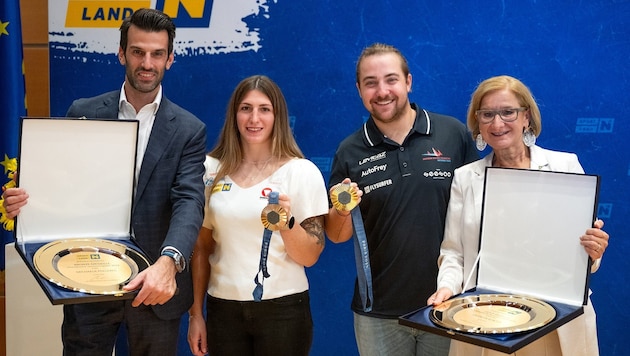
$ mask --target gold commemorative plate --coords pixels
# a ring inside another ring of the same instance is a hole
[[[452,330],[469,333],[486,334],[501,334],[525,332],[539,328],[554,320],[556,312],[553,306],[541,300],[525,296],[501,294],[482,294],[462,297],[447,301],[433,308],[430,313],[430,320],[438,325]]]
[[[149,266],[149,262],[143,255],[123,244],[112,241],[100,239],[88,239],[78,238],[54,241],[39,248],[34,255],[33,260],[34,266],[38,273],[49,281],[69,290],[92,294],[107,295],[120,295],[129,292],[121,289],[141,271]]]
[[[338,184],[331,192],[330,197],[332,205],[339,211],[350,211],[358,205],[359,198],[357,193],[355,189],[354,190],[350,184]]]

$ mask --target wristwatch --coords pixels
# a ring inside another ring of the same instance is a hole
[[[177,251],[173,249],[167,248],[165,248],[162,252],[161,256],[167,256],[173,259],[177,270],[180,274],[186,267],[186,261],[182,255]]]
[[[286,227],[287,225],[288,229],[292,229],[295,223],[295,218],[292,216],[291,216],[288,221]]]

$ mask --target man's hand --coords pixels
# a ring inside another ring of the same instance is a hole
[[[149,305],[162,305],[171,299],[176,292],[177,288],[175,277],[177,271],[173,260],[167,256],[161,256],[155,263],[140,273],[129,283],[123,289],[127,291],[135,290],[141,288],[131,305],[136,307],[142,304]]]

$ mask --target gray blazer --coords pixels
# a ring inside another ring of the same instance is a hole
[[[148,143],[136,187],[136,193],[132,211],[132,223],[135,240],[152,261],[158,260],[162,247],[171,246],[176,248],[189,260],[203,220],[204,198],[204,185],[202,180],[206,148],[206,125],[189,112],[175,104],[163,96]],[[66,117],[80,117],[110,119],[118,119],[120,89],[94,97],[75,100],[67,112]],[[192,281],[189,267],[182,273],[178,273],[176,277],[179,292],[168,303],[152,307],[158,317],[165,320],[178,318],[192,305]]]

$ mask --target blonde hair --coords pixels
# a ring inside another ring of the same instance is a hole
[[[467,120],[467,124],[474,138],[480,133],[479,126],[476,115],[476,111],[480,109],[481,102],[487,94],[506,89],[513,93],[519,102],[519,105],[528,109],[525,115],[529,115],[529,127],[537,138],[542,130],[541,123],[541,117],[539,109],[531,92],[527,86],[519,80],[510,76],[504,75],[489,78],[481,82],[472,94],[470,103],[468,109]]]

